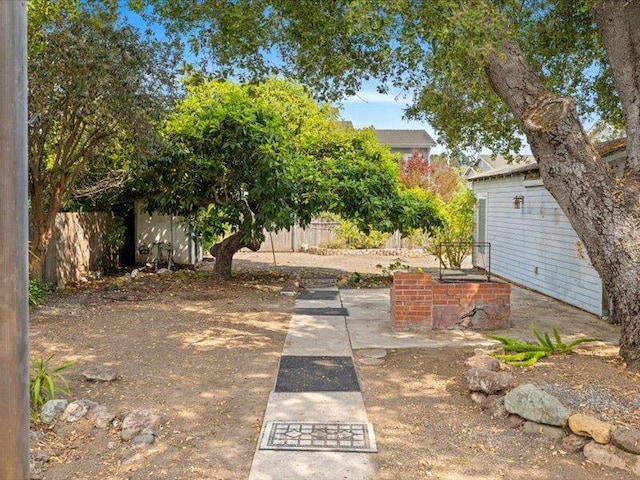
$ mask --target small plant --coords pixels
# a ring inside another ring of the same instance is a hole
[[[32,357],[30,363],[31,363],[30,382],[30,401],[31,417],[33,421],[37,420],[38,413],[42,406],[49,400],[53,399],[60,394],[69,396],[70,392],[67,380],[61,372],[74,364],[73,360],[62,362],[56,365],[52,365],[53,354],[47,358],[43,357]]]
[[[596,338],[581,338],[573,341],[567,344],[563,343],[557,328],[553,326],[552,332],[555,342],[555,344],[548,332],[540,333],[534,325],[531,325],[531,329],[538,342],[538,343],[525,342],[509,337],[489,335],[490,338],[500,341],[503,345],[506,354],[492,354],[493,357],[517,367],[527,367],[532,365],[541,359],[549,355],[570,353],[574,347],[580,344],[589,342],[600,341]]]
[[[47,293],[51,290],[51,285],[39,279],[30,279],[29,284],[29,306],[37,306],[42,304],[46,298]]]
[[[403,272],[409,272],[414,271],[417,273],[423,273],[423,269],[420,267],[416,267],[414,268],[407,264],[402,263],[400,260],[396,260],[396,262],[392,263],[385,267],[381,264],[376,265],[376,268],[380,270],[383,275],[394,275],[392,274],[398,271]]]

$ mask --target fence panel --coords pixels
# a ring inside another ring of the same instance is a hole
[[[113,223],[114,219],[113,214],[106,212],[83,212],[81,213],[59,213],[56,218],[51,240],[43,264],[43,277],[45,281],[52,282],[58,285],[77,281],[89,271],[99,271],[117,265],[117,254],[105,243],[105,235]]]

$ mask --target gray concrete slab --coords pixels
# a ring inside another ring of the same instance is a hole
[[[261,450],[258,445],[255,453],[249,478],[251,480],[286,480],[329,479],[370,480],[376,476],[373,460],[373,454],[357,452],[297,451]],[[262,435],[268,421],[298,422],[369,423],[361,392],[291,392],[281,393],[271,392],[264,417]],[[352,356],[345,316],[296,315],[292,316],[282,355]],[[296,300],[295,305],[298,309],[304,306],[315,307],[319,301],[309,300]]]
[[[341,290],[342,303],[348,308],[350,315],[346,318],[352,349],[375,348],[415,348],[473,346],[486,346],[497,343],[486,336],[489,334],[506,335],[528,340],[534,340],[530,327],[534,323],[539,330],[551,331],[553,325],[557,326],[563,338],[572,339],[587,336],[601,338],[608,343],[617,344],[620,333],[619,327],[610,324],[596,316],[541,294],[512,285],[511,310],[511,328],[488,332],[452,330],[397,331],[390,325],[390,289],[350,290]]]
[[[318,355],[351,356],[351,349],[345,319],[341,316],[326,316],[292,315],[282,355]]]
[[[271,392],[265,414],[265,421],[298,421],[321,422],[368,422],[364,403],[360,392],[307,392],[281,393]]]
[[[373,464],[373,454],[345,452],[308,452],[261,450],[254,457],[249,480],[335,480],[339,479],[352,480],[372,480],[376,474]]]

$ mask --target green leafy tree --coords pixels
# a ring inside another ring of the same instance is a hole
[[[176,108],[165,126],[166,139],[174,148],[173,153],[148,164],[149,185],[154,193],[147,204],[149,209],[181,214],[202,225],[204,216],[211,232],[221,236],[232,232],[209,250],[216,257],[214,273],[221,278],[230,278],[233,255],[241,248],[258,249],[264,239],[263,230],[272,231],[289,228],[297,222],[306,226],[314,214],[326,211],[339,214],[354,221],[363,231],[374,225],[379,230],[392,231],[403,223],[410,227],[418,223],[426,228],[438,222],[436,208],[429,197],[401,190],[396,165],[388,149],[378,144],[372,131],[346,131],[339,129],[334,110],[318,106],[302,86],[282,80],[272,79],[263,83],[243,85],[216,81],[188,86],[188,95]]]
[[[57,213],[74,194],[93,195],[110,188],[119,188],[126,182],[130,168],[139,159],[154,154],[159,144],[155,126],[167,107],[173,79],[171,57],[164,46],[142,38],[130,27],[122,24],[114,13],[105,7],[84,1],[82,9],[76,1],[54,2],[35,0],[29,3],[30,30],[29,71],[29,107],[32,121],[29,136],[30,274],[32,278],[39,278]]]
[[[429,253],[437,257],[445,268],[460,268],[464,259],[471,253],[471,243],[473,239],[473,231],[474,225],[473,218],[475,198],[472,192],[460,186],[457,192],[448,202],[442,202],[442,209],[443,225],[436,229],[429,242],[427,249]]]
[[[364,79],[379,78],[383,90],[390,82],[415,94],[409,115],[428,120],[448,145],[460,147],[488,147],[497,152],[520,151],[523,133],[540,167],[541,178],[577,232],[614,303],[614,315],[622,325],[621,354],[630,366],[640,368],[640,197],[640,80],[640,3],[627,0],[460,0],[317,1],[313,0],[239,0],[232,2],[193,2],[189,0],[137,0],[140,5],[148,4],[176,32],[192,32],[192,44],[209,52],[217,66],[253,77],[280,68],[315,86],[317,93],[336,98],[358,91]],[[586,136],[581,120],[593,114],[614,126],[623,126],[627,137],[626,176],[617,179]]]

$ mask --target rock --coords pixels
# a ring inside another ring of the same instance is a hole
[[[139,274],[140,273],[139,269],[133,269],[130,274],[131,278],[136,278]]]
[[[161,268],[156,271],[156,273],[159,275],[164,275],[171,274],[172,272],[172,271],[166,268]]]
[[[160,424],[162,419],[158,414],[151,410],[140,410],[129,413],[123,420],[122,425],[121,438],[126,441],[130,440],[146,429],[155,430]]]
[[[48,462],[52,455],[53,455],[51,451],[40,449],[36,449],[31,452],[31,457],[34,461],[43,463]]]
[[[106,430],[110,427],[115,415],[104,406],[100,405],[89,411],[87,415],[87,419],[94,424],[95,427],[101,429]]]
[[[466,377],[468,381],[469,390],[474,391],[481,391],[488,394],[494,394],[512,387],[514,383],[514,379],[511,373],[507,372],[497,372],[476,368],[472,368],[466,371]]]
[[[591,441],[585,445],[583,452],[586,458],[590,461],[599,465],[615,468],[632,472],[638,476],[640,473],[640,466],[638,462],[639,456],[625,452],[610,444],[606,445],[599,444],[595,441]]]
[[[359,363],[365,365],[379,366],[384,364],[384,359],[372,358],[362,358],[358,360]]]
[[[83,377],[88,381],[110,382],[115,380],[118,378],[118,374],[113,368],[102,366],[96,366],[88,369],[82,372]]]
[[[66,408],[62,416],[62,419],[68,422],[75,422],[85,417],[89,411],[89,410],[98,406],[98,404],[94,402],[87,400],[77,400],[70,403]]]
[[[67,407],[69,402],[64,399],[53,399],[46,402],[43,406],[40,413],[40,417],[43,423],[48,424],[52,423],[60,417]]]
[[[143,458],[142,453],[138,452],[124,459],[123,460],[121,464],[126,467],[128,467],[127,470],[129,471],[133,470],[134,465],[144,459]]]
[[[573,434],[570,434],[563,438],[561,445],[561,449],[567,452],[571,453],[575,453],[579,452],[583,449],[585,445],[591,441],[588,437],[581,436]]]
[[[525,422],[525,420],[521,417],[517,415],[509,414],[506,418],[506,423],[509,427],[513,429],[517,429],[523,426]]]
[[[137,445],[150,445],[154,443],[157,435],[153,430],[147,428],[143,430],[139,435],[135,436],[132,440],[132,444]]]
[[[359,350],[357,353],[358,356],[363,358],[382,359],[387,356],[387,351],[384,349],[371,348],[373,349],[369,349]]]
[[[476,355],[468,358],[465,362],[465,366],[468,368],[475,368],[498,372],[500,371],[500,362],[495,358],[491,357],[487,355]]]
[[[566,436],[566,432],[561,428],[529,421],[526,421],[524,424],[523,429],[525,433],[532,434],[541,435],[550,439],[554,441],[558,441],[562,439]]]
[[[636,455],[640,455],[640,429],[633,427],[634,428],[626,427],[618,427],[611,433],[611,443],[622,450]]]
[[[557,426],[566,426],[568,417],[571,413],[558,399],[540,389],[532,384],[527,384],[516,387],[505,395],[505,406],[508,412],[518,415],[526,419],[534,422]]]
[[[597,443],[606,444],[610,442],[611,436],[611,432],[615,429],[614,425],[602,421],[590,416],[582,414],[573,414],[568,419],[568,425],[572,432],[578,435],[587,436],[593,438]]]
[[[481,406],[487,397],[488,395],[482,392],[472,392],[471,391],[470,396],[473,402],[480,406]]]

